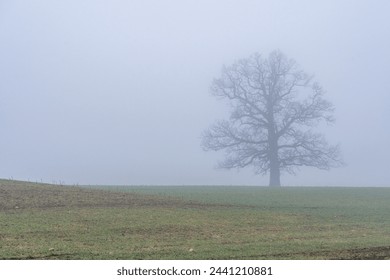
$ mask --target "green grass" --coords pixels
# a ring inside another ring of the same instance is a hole
[[[288,187],[275,189],[266,187],[214,186],[195,186],[191,187],[179,186],[168,186],[164,187],[156,186],[146,186],[142,187],[130,186],[93,186],[95,188],[142,194],[165,196],[166,197],[176,197],[184,200],[195,201],[206,203],[215,203],[240,207],[249,207],[254,209],[281,213],[307,215],[318,218],[337,220],[362,222],[375,224],[382,223],[389,225],[390,221],[390,188],[369,188],[333,187]]]
[[[78,188],[31,184],[11,181],[0,181],[0,259],[390,259],[390,188],[308,188],[300,187],[276,189],[248,187],[172,187],[168,186],[148,187],[98,187]]]

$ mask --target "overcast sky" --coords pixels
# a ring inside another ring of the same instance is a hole
[[[209,92],[211,81],[220,76],[222,67],[256,52],[266,54],[278,48],[289,57],[295,59],[307,73],[313,74],[326,91],[326,98],[334,104],[336,123],[323,131],[332,145],[339,143],[347,166],[329,171],[321,171],[305,167],[296,176],[284,175],[281,179],[283,185],[317,185],[390,186],[390,1],[328,0],[321,1],[229,0],[155,0],[151,1],[99,0],[34,1],[0,0],[0,177],[38,181],[89,184],[190,184],[267,185],[269,179],[252,173],[251,168],[237,172],[215,169],[218,160],[223,158],[223,153],[203,152],[200,146],[200,134],[218,119],[227,118],[229,110],[225,103],[215,99]]]

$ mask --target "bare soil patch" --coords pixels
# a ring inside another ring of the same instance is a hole
[[[371,247],[355,249],[345,250],[338,252],[339,257],[332,257],[332,259],[341,260],[349,259],[354,260],[390,260],[390,246],[380,246],[378,247]]]
[[[390,246],[378,246],[376,247],[369,247],[352,249],[330,250],[312,251],[308,251],[304,252],[298,251],[294,253],[290,253],[276,254],[271,256],[265,255],[257,256],[263,258],[275,257],[280,258],[280,257],[290,259],[316,259],[341,260],[390,260]]]

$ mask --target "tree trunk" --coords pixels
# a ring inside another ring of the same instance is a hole
[[[280,171],[279,164],[276,158],[276,162],[272,162],[271,160],[270,171],[270,181],[269,186],[272,187],[279,187],[281,186],[280,179]]]
[[[272,187],[279,187],[281,186],[280,181],[280,166],[278,152],[278,139],[276,135],[275,128],[274,117],[272,113],[272,106],[269,106],[269,110],[270,114],[269,113],[268,140],[269,150],[270,172],[270,181],[269,186]],[[270,104],[272,104],[271,101]]]

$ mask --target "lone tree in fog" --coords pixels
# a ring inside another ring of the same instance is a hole
[[[327,169],[341,165],[338,146],[330,146],[321,134],[313,132],[312,129],[322,121],[329,123],[334,121],[332,116],[333,108],[332,104],[323,98],[324,91],[311,77],[301,70],[295,61],[287,58],[281,51],[273,51],[266,59],[257,53],[246,59],[239,60],[231,66],[223,68],[221,77],[213,81],[211,88],[213,95],[219,98],[227,99],[233,107],[229,120],[223,120],[216,123],[203,133],[202,146],[206,151],[211,150],[215,151],[222,150],[226,151],[226,158],[219,163],[219,167],[228,169],[252,166],[257,174],[270,174],[269,186],[280,186],[280,176],[283,171],[294,174],[300,166],[310,166],[322,169]]]

